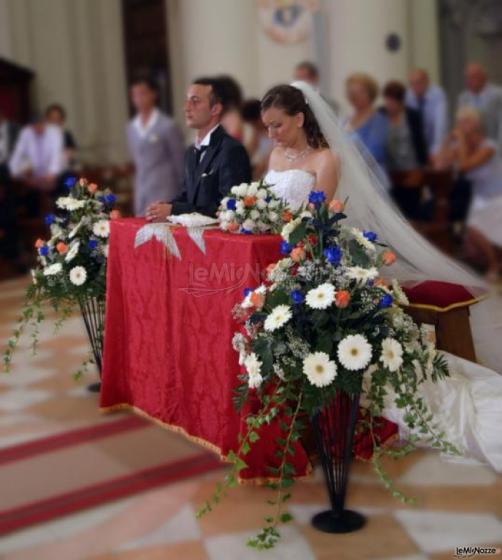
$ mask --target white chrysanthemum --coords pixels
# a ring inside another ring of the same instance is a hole
[[[392,290],[394,297],[394,298],[399,304],[404,305],[409,305],[409,301],[408,298],[405,293],[402,289],[397,280],[398,279],[393,279],[392,282]]]
[[[87,278],[87,273],[85,268],[81,266],[76,266],[71,269],[69,275],[70,280],[74,285],[79,286],[83,285]]]
[[[357,335],[349,335],[340,341],[337,352],[338,358],[343,367],[351,371],[356,371],[367,367],[372,358],[372,347],[363,335],[355,334]]]
[[[251,183],[247,188],[247,196],[256,196],[258,191],[258,183]]]
[[[224,220],[220,222],[219,226],[222,231],[228,231],[230,223]]]
[[[250,374],[248,378],[248,386],[251,388],[258,388],[261,384],[263,380],[263,376],[259,373],[255,373],[257,374]]]
[[[52,276],[57,274],[61,272],[62,271],[62,267],[61,263],[55,263],[43,269],[43,274],[46,276]]]
[[[242,183],[236,187],[234,187],[235,189],[235,194],[242,197],[247,195],[248,187],[249,186],[245,183]]]
[[[110,225],[108,220],[99,220],[94,224],[93,228],[93,232],[96,236],[100,237],[105,238],[109,236],[110,229]]]
[[[267,202],[263,199],[258,199],[256,203],[256,207],[260,210],[265,210],[263,209],[267,208]]]
[[[291,309],[288,305],[277,305],[267,317],[264,324],[264,329],[269,332],[272,332],[283,326],[285,324],[292,318],[292,314]]]
[[[315,309],[326,309],[333,304],[335,297],[335,289],[333,285],[328,283],[320,284],[317,288],[312,289],[307,292],[306,299],[306,303],[310,308]]]
[[[74,211],[83,208],[85,205],[85,201],[81,200],[77,200],[71,197],[59,197],[56,202],[56,204],[59,208],[64,209],[70,211]]]
[[[232,222],[235,218],[235,213],[231,210],[227,210],[227,211],[222,213],[222,217],[224,221]]]
[[[351,232],[353,236],[360,245],[371,251],[375,251],[375,245],[365,237],[364,236],[362,232],[356,228],[351,228]]]
[[[254,221],[250,219],[246,219],[242,224],[242,228],[243,228],[248,231],[254,231],[256,225]]]
[[[260,217],[260,213],[257,209],[253,209],[250,213],[250,218],[255,221],[257,221]]]
[[[245,213],[245,209],[244,204],[241,200],[238,200],[236,203],[235,213],[239,215],[243,215]]]
[[[403,362],[402,353],[403,355],[403,349],[400,343],[396,340],[392,338],[385,338],[382,343],[382,351],[380,359],[384,366],[392,372],[398,371]]]
[[[278,213],[274,211],[270,211],[272,212],[269,212],[268,217],[271,222],[276,222],[278,221],[280,217]]]
[[[70,262],[78,254],[80,243],[79,241],[75,242],[76,243],[71,244],[70,248],[65,257],[65,262]]]
[[[258,198],[259,199],[266,199],[268,195],[267,190],[263,188],[259,188],[256,195]]]
[[[258,230],[261,232],[265,232],[268,231],[270,226],[266,223],[260,220],[258,220],[257,223]]]
[[[357,266],[352,267],[348,267],[346,271],[347,278],[353,279],[359,282],[364,282],[375,279],[378,275],[378,269],[374,267],[368,269]]]
[[[244,360],[244,366],[250,378],[255,377],[253,378],[261,377],[261,370],[262,362],[259,360],[257,355],[254,352],[246,356]]]
[[[280,201],[276,199],[271,199],[268,204],[269,208],[276,208],[280,205]]]
[[[335,362],[330,360],[329,355],[323,352],[316,352],[307,355],[303,362],[303,371],[309,380],[311,384],[317,387],[324,387],[330,385],[336,377],[337,371],[337,367]]]
[[[288,242],[289,242],[289,238],[292,232],[298,227],[301,222],[301,219],[297,218],[285,224],[283,228],[282,227],[281,235],[284,240]]]
[[[62,235],[63,231],[62,229],[58,224],[54,223],[50,225],[51,236],[56,237],[58,237]]]

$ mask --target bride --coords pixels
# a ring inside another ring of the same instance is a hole
[[[398,260],[391,270],[391,274],[405,284],[416,283],[426,280],[439,280],[463,285],[475,295],[485,291],[483,281],[438,251],[416,232],[396,209],[389,198],[376,166],[372,165],[371,159],[358,151],[346,136],[331,108],[313,88],[304,82],[296,82],[291,85],[280,85],[269,90],[262,100],[262,118],[270,136],[275,142],[265,180],[279,196],[296,209],[306,202],[311,190],[323,190],[329,201],[336,195],[341,201],[348,197],[347,212],[350,225],[377,232],[380,240],[389,245],[398,255]],[[465,460],[476,460],[488,463],[497,471],[502,472],[502,375],[480,365],[446,353],[451,377],[437,383],[427,382],[422,385],[422,391],[431,411],[447,440],[463,451]],[[481,337],[496,343],[475,348],[486,363],[500,363],[500,333],[494,326],[493,305],[481,303],[475,304],[471,320],[475,341],[481,330]],[[389,396],[384,416],[398,424],[402,435],[406,436],[406,427],[401,410],[397,409]]]

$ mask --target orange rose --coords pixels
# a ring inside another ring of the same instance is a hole
[[[389,266],[393,264],[396,260],[397,258],[395,254],[391,251],[388,250],[383,253],[383,260],[384,264]]]
[[[35,248],[39,249],[40,248],[44,246],[45,244],[44,240],[43,240],[40,238],[36,240],[35,244]]]
[[[337,291],[335,295],[335,303],[336,307],[341,308],[345,308],[349,305],[351,298],[351,293],[345,290],[340,290],[342,291]]]
[[[265,299],[263,295],[259,293],[253,292],[250,297],[250,301],[253,306],[259,309],[261,309],[263,306]]]
[[[254,206],[255,202],[256,204],[257,198],[254,196],[245,196],[243,202],[245,207],[249,207]]]
[[[344,203],[337,199],[333,199],[329,204],[329,210],[334,213],[338,213],[343,212],[344,208]]]
[[[79,185],[82,186],[88,185],[87,184],[87,180],[85,178],[81,178],[79,181]]]
[[[302,261],[305,257],[306,256],[305,251],[302,247],[296,247],[291,251],[290,256],[293,261],[298,262]]]
[[[58,242],[56,246],[56,250],[57,250],[59,254],[65,254],[68,250],[68,246],[63,242]]]
[[[239,224],[236,222],[230,222],[228,226],[228,231],[233,232],[238,230],[239,228]]]
[[[382,278],[377,278],[374,282],[374,286],[379,286],[386,287],[387,285],[386,281]]]
[[[98,188],[97,184],[93,183],[92,183],[87,186],[88,191],[92,194],[94,194]]]
[[[282,220],[285,222],[290,222],[293,218],[293,214],[289,210],[285,210],[282,215]]]
[[[110,219],[117,219],[121,218],[121,214],[119,210],[118,210],[115,209],[110,212]]]

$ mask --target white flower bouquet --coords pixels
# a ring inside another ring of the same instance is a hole
[[[246,234],[261,233],[279,233],[284,222],[291,220],[293,216],[287,205],[278,198],[268,185],[263,182],[254,182],[250,184],[243,183],[232,188],[229,195],[222,199],[218,213],[220,228],[224,231]]]

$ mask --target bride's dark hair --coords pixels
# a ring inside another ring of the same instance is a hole
[[[293,86],[287,85],[280,85],[272,88],[266,93],[261,102],[261,112],[273,107],[279,108],[285,111],[287,115],[293,116],[299,113],[304,113],[304,122],[303,127],[306,137],[308,145],[312,148],[317,149],[330,147],[325,138],[313,113],[306,101],[303,92]]]

